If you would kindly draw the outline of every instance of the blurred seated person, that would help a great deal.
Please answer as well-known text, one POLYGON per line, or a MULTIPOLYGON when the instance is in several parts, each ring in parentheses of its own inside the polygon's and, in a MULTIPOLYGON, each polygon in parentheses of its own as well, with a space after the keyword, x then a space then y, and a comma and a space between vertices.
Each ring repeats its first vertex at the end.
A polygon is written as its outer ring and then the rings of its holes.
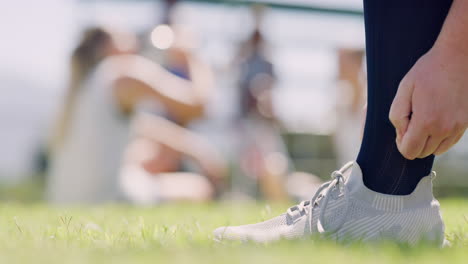
MULTIPOLYGON (((186 129, 187 123, 181 123, 175 118, 165 115, 157 105, 145 103, 144 110, 137 114, 132 126, 132 138, 126 152, 123 169, 121 173, 121 186, 127 198, 138 204, 152 204, 169 201, 180 200, 205 201, 219 194, 224 172, 224 161, 220 158, 221 156, 208 140, 193 132, 186 129), (208 177, 200 177, 199 172, 208 177)), ((170 0, 166 2, 165 17, 162 24, 158 25, 151 33, 152 46, 143 51, 149 55, 157 55, 155 58, 165 70, 182 79, 190 81, 194 78, 198 78, 195 82, 200 83, 200 89, 205 88, 207 93, 212 93, 212 78, 211 73, 204 64, 200 63, 193 49, 196 41, 191 31, 187 28, 172 22, 173 11, 177 1, 170 0), (196 66, 193 61, 199 62, 196 66)))
POLYGON ((180 78, 149 60, 134 54, 137 47, 135 38, 129 34, 105 30, 101 28, 92 28, 85 31, 78 45, 73 52, 71 60, 71 77, 63 108, 58 118, 50 144, 51 166, 49 173, 47 194, 50 201, 57 203, 93 203, 114 201, 122 198, 118 177, 126 147, 129 142, 130 121, 141 103, 150 101, 160 106, 168 120, 175 120, 182 126, 202 116, 209 94, 205 77, 207 69, 197 59, 189 60, 191 81, 180 78))

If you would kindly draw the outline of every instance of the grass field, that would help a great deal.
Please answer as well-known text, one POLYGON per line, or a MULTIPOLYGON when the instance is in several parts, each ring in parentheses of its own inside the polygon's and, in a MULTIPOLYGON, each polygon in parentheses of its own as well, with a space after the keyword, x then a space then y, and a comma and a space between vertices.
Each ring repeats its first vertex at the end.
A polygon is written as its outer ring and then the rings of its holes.
POLYGON ((53 208, 43 205, 24 205, 12 203, 0 204, 0 263, 239 263, 334 263, 464 263, 468 263, 468 200, 441 200, 444 218, 446 222, 448 239, 452 242, 452 247, 440 250, 430 247, 409 248, 404 246, 391 244, 367 245, 339 245, 329 241, 315 242, 310 240, 298 241, 287 241, 266 245, 242 244, 238 243, 220 244, 212 241, 211 231, 219 225, 248 223, 266 219, 285 211, 284 205, 226 204, 198 205, 180 204, 149 208, 137 208, 126 206, 112 206, 77 208, 53 208))

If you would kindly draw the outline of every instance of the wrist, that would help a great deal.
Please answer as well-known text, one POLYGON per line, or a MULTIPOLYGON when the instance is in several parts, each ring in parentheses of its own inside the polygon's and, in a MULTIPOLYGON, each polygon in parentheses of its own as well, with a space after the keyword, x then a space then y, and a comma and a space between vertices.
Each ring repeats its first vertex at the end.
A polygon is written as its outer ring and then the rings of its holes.
POLYGON ((459 43, 450 40, 446 40, 439 38, 431 49, 430 52, 440 55, 440 58, 443 58, 443 60, 451 64, 456 64, 461 63, 468 66, 468 45, 465 46, 459 45, 459 43))
POLYGON ((441 34, 435 43, 432 49, 439 51, 443 54, 451 56, 468 58, 468 39, 450 38, 444 34, 441 33, 441 34))
POLYGON ((465 15, 468 11, 468 1, 462 0, 455 0, 452 5, 439 35, 434 45, 434 47, 443 51, 449 54, 453 54, 457 56, 461 56, 468 57, 468 17, 465 15))

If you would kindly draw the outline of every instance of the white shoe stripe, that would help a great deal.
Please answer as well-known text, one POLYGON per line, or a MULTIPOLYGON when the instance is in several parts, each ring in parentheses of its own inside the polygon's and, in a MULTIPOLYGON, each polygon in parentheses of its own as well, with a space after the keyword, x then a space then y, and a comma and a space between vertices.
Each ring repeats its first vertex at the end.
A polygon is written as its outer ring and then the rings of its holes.
POLYGON ((394 225, 396 218, 397 220, 397 215, 395 214, 387 214, 386 220, 380 223, 376 224, 374 228, 369 230, 367 233, 368 233, 369 238, 373 237, 377 234, 381 232, 385 232, 387 230, 393 225, 394 225), (377 225, 380 224, 380 227, 377 225))
POLYGON ((378 196, 379 195, 375 196, 373 202, 372 201, 372 206, 377 209, 385 211, 390 211, 395 212, 402 211, 403 207, 403 198, 399 197, 388 197, 378 196))
POLYGON ((402 227, 402 229, 398 234, 402 242, 406 242, 409 240, 409 236, 410 232, 408 232, 407 227, 412 225, 413 223, 413 219, 410 217, 408 217, 408 213, 404 213, 400 214, 400 223, 399 223, 402 227))
POLYGON ((362 219, 355 222, 350 221, 349 223, 348 221, 346 228, 343 228, 345 233, 344 235, 352 237, 356 234, 367 228, 372 223, 381 221, 381 220, 385 219, 386 215, 380 215, 376 217, 367 217, 362 219))
POLYGON ((375 221, 372 221, 371 225, 368 225, 362 228, 361 228, 355 232, 352 232, 352 235, 355 236, 359 234, 358 232, 366 231, 362 234, 360 236, 364 238, 364 236, 367 238, 373 237, 377 231, 379 231, 386 226, 386 224, 390 223, 393 219, 394 218, 392 215, 386 214, 382 216, 382 220, 376 221, 378 219, 375 219, 375 221), (370 229, 366 230, 365 229, 370 226, 370 229))

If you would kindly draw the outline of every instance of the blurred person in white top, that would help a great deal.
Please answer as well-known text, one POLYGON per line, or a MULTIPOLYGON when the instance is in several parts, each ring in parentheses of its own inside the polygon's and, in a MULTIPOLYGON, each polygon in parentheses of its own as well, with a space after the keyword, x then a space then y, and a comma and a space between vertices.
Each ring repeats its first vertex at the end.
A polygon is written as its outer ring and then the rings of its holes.
MULTIPOLYGON (((50 144, 51 167, 49 173, 47 194, 49 201, 57 203, 95 203, 116 201, 123 197, 119 182, 119 174, 124 162, 134 162, 145 168, 144 164, 146 160, 152 160, 151 173, 157 175, 166 171, 174 161, 166 158, 186 155, 195 160, 209 177, 215 178, 220 176, 207 172, 220 171, 212 168, 218 165, 206 161, 204 154, 216 152, 204 140, 179 126, 167 120, 159 122, 144 117, 145 121, 155 123, 144 128, 134 128, 141 139, 145 137, 148 147, 160 150, 151 152, 152 156, 146 156, 144 160, 123 158, 130 140, 131 118, 138 115, 138 109, 142 102, 151 102, 163 109, 165 115, 181 124, 186 124, 203 115, 205 102, 209 96, 207 78, 203 77, 205 68, 195 60, 191 61, 196 77, 190 81, 184 80, 168 72, 158 65, 149 60, 134 54, 137 46, 134 36, 118 32, 113 32, 99 28, 92 28, 85 31, 79 44, 73 52, 71 60, 71 77, 63 108, 58 118, 50 144), (166 137, 159 136, 158 131, 165 125, 164 130, 166 137), (172 146, 177 142, 186 142, 184 146, 172 146)), ((197 174, 175 175, 172 179, 179 183, 186 178, 198 188, 177 190, 172 193, 168 189, 164 192, 159 188, 160 195, 167 195, 161 200, 178 199, 206 200, 211 198, 214 192, 209 180, 197 174)))

